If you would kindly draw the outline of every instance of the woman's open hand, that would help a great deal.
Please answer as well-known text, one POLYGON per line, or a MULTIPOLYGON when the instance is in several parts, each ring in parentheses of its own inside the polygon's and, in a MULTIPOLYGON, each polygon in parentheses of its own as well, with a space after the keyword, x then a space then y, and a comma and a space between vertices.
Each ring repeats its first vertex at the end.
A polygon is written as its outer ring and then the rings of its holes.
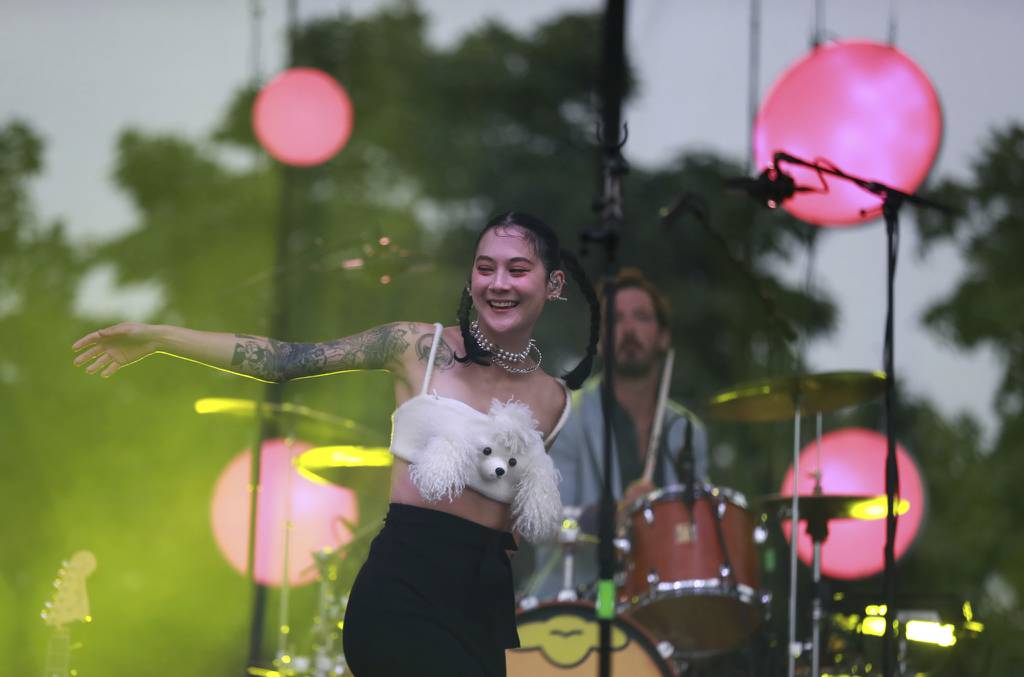
POLYGON ((157 331, 154 325, 135 323, 120 323, 85 335, 73 344, 72 349, 80 352, 73 361, 75 366, 89 365, 84 370, 89 374, 100 372, 101 377, 107 378, 123 367, 133 363, 157 351, 157 331))

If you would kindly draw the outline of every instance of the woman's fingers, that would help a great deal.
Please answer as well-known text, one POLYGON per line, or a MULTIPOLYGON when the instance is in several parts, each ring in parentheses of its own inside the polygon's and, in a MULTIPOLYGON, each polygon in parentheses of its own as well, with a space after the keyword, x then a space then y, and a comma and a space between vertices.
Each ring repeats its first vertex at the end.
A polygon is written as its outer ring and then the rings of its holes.
POLYGON ((122 365, 116 361, 112 361, 101 374, 101 378, 108 378, 119 369, 122 365))
POLYGON ((108 365, 112 360, 111 356, 107 353, 103 353, 90 365, 84 370, 89 374, 93 374, 103 367, 108 365))
POLYGON ((103 351, 101 347, 94 344, 92 347, 79 354, 74 360, 73 365, 79 366, 87 362, 103 351))
POLYGON ((72 351, 77 351, 95 343, 98 336, 98 332, 93 332, 86 335, 76 341, 72 346, 72 351))

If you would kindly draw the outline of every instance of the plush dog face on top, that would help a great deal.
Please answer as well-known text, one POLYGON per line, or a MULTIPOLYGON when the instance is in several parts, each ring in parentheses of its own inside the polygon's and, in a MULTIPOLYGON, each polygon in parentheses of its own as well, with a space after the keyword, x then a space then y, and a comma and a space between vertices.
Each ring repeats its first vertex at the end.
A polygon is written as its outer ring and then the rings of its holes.
POLYGON ((480 453, 481 457, 478 461, 478 468, 481 478, 488 482, 493 481, 516 482, 516 467, 519 463, 519 459, 514 454, 512 450, 502 446, 482 446, 480 453))

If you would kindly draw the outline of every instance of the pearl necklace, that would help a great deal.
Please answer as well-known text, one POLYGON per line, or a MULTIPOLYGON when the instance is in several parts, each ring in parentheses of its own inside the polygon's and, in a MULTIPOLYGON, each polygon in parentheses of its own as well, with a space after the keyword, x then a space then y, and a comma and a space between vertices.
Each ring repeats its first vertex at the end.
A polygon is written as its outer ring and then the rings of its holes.
POLYGON ((470 333, 479 347, 483 350, 492 354, 492 363, 502 368, 509 373, 516 374, 528 374, 537 370, 540 366, 542 359, 542 355, 535 341, 531 338, 526 348, 520 352, 511 352, 501 348, 487 339, 480 330, 478 321, 470 323, 470 333), (526 367, 517 367, 513 365, 525 362, 529 359, 531 351, 537 354, 532 366, 526 367))

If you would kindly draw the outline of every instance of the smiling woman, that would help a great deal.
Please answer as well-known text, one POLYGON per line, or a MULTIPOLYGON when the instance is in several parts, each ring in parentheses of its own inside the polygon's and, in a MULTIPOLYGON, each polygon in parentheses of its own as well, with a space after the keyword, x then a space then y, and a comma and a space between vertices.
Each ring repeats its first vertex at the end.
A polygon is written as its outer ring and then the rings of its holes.
POLYGON ((366 369, 383 369, 393 374, 397 408, 393 417, 391 503, 386 522, 354 584, 346 611, 344 643, 347 662, 359 677, 421 675, 426 665, 438 666, 447 675, 505 675, 504 649, 518 646, 508 551, 516 548, 512 530, 536 541, 556 531, 562 515, 554 466, 545 451, 566 420, 569 407, 568 388, 578 388, 589 373, 597 342, 599 313, 596 295, 574 256, 561 248, 552 229, 536 217, 510 211, 487 222, 478 239, 472 271, 460 305, 458 328, 398 321, 329 342, 295 343, 248 335, 197 331, 179 327, 124 323, 93 332, 74 342, 75 364, 106 377, 152 354, 166 354, 258 380, 274 382, 366 369), (576 280, 591 309, 591 335, 583 361, 560 381, 539 370, 541 354, 531 335, 548 301, 561 300, 567 272, 576 280), (394 651, 395 634, 403 638, 403 651, 394 651))

